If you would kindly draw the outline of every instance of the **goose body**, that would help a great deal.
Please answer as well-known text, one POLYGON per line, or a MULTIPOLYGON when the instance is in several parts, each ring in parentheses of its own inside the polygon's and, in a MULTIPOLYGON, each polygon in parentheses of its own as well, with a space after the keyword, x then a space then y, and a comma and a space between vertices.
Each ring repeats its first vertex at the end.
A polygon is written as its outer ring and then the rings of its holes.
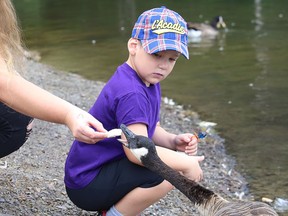
POLYGON ((155 145, 152 140, 144 136, 140 136, 136 135, 125 126, 122 123, 121 128, 127 140, 127 141, 120 140, 125 146, 129 148, 136 157, 141 161, 144 166, 160 175, 168 181, 184 194, 196 207, 202 216, 265 216, 274 216, 279 215, 268 205, 261 202, 247 202, 243 201, 233 202, 226 200, 212 191, 205 188, 199 184, 187 178, 171 168, 167 165, 158 157, 155 145))
POLYGON ((219 34, 218 30, 222 28, 226 28, 226 25, 222 16, 216 16, 211 22, 210 24, 201 23, 197 23, 187 22, 188 33, 188 37, 190 38, 205 37, 215 37, 219 34))

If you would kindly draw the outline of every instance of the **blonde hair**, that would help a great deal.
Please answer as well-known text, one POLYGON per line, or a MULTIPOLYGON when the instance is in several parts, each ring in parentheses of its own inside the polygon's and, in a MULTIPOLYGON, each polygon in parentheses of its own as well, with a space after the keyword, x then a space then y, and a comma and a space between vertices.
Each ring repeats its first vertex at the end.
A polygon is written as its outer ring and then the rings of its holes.
POLYGON ((22 48, 20 29, 17 22, 17 17, 12 3, 11 0, 0 0, 0 58, 4 59, 7 65, 8 71, 12 73, 15 73, 15 71, 21 64, 23 57, 23 46, 22 48))

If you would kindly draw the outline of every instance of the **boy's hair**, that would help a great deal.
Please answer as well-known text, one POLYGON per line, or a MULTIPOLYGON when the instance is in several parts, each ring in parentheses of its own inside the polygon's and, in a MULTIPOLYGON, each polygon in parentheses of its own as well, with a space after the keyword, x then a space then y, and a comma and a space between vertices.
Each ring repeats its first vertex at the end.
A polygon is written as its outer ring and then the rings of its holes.
POLYGON ((167 50, 174 50, 180 53, 188 59, 189 59, 189 55, 187 43, 188 37, 188 33, 187 24, 183 18, 177 13, 162 6, 162 7, 149 10, 142 13, 139 17, 133 28, 131 37, 134 38, 139 39, 144 49, 147 53, 152 54, 162 51, 167 50))

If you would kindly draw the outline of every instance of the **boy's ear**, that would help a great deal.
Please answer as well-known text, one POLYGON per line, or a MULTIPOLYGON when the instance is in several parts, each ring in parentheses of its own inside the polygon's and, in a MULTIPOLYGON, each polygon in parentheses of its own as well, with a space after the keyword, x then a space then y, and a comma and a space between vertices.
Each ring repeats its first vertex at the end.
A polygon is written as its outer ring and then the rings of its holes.
POLYGON ((134 38, 130 38, 128 41, 127 45, 129 53, 132 55, 134 55, 136 53, 138 42, 139 44, 139 40, 134 38))

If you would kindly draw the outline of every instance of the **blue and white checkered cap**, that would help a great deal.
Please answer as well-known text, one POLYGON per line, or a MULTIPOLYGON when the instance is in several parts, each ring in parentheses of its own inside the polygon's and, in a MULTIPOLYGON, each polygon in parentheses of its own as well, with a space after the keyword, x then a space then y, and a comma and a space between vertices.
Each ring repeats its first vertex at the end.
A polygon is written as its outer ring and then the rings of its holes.
POLYGON ((189 59, 189 55, 187 43, 187 36, 188 34, 187 25, 184 19, 177 13, 163 6, 159 8, 156 8, 143 12, 139 17, 133 28, 132 33, 132 37, 140 40, 144 49, 147 53, 152 54, 162 51, 167 50, 174 50, 179 52, 189 59))

